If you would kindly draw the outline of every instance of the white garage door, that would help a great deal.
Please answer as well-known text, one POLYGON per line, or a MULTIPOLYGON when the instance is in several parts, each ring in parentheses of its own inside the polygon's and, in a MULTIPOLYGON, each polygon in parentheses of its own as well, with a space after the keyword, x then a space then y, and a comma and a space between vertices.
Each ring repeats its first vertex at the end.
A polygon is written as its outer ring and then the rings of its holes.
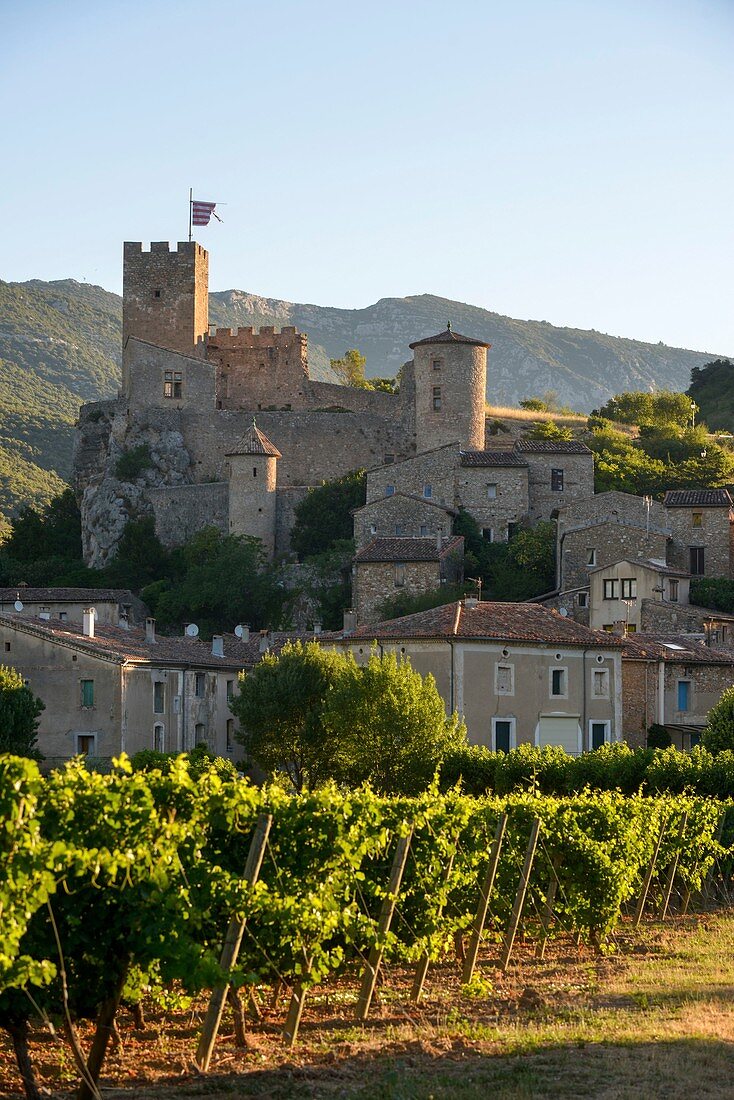
POLYGON ((567 753, 575 755, 579 753, 579 726, 578 717, 570 716, 541 716, 539 727, 539 746, 561 746, 567 753))

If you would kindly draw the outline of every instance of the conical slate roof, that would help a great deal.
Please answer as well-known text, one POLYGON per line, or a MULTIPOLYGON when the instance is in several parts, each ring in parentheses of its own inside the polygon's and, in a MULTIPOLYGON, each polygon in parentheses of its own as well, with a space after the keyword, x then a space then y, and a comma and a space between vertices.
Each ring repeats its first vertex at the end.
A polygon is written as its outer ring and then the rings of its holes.
POLYGON ((492 346, 483 341, 462 335, 453 331, 449 322, 446 329, 437 335, 412 342, 409 346, 411 350, 423 345, 440 344, 453 344, 457 343, 488 348, 492 346))
POLYGON ((233 450, 227 452, 227 456, 246 455, 264 455, 278 458, 282 457, 281 453, 267 437, 258 429, 254 419, 251 428, 233 450))

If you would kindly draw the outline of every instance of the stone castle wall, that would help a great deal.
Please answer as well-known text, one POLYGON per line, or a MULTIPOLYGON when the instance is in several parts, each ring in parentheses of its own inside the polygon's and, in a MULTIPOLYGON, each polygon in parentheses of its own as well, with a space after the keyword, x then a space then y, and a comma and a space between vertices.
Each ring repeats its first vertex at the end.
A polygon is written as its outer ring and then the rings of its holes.
POLYGON ((140 242, 126 242, 124 246, 123 349, 131 336, 187 355, 203 358, 204 352, 201 340, 208 330, 208 252, 195 242, 180 242, 174 251, 167 242, 152 242, 149 251, 144 251, 140 242))
POLYGON ((146 491, 155 520, 156 532, 165 547, 173 548, 189 540, 204 527, 214 526, 224 534, 228 534, 228 486, 226 482, 220 482, 151 488, 146 491))
POLYGON ((521 457, 528 465, 529 517, 532 523, 550 519, 554 511, 575 501, 592 496, 594 491, 594 466, 592 454, 558 453, 523 451, 521 457), (552 490, 552 469, 563 470, 563 491, 552 490))

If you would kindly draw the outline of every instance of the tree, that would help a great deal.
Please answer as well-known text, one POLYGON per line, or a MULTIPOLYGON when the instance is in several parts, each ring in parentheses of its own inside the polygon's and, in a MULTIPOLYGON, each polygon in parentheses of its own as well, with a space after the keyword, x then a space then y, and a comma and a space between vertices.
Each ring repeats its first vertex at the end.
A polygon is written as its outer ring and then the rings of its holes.
POLYGON ((107 584, 112 586, 137 590, 166 574, 169 566, 170 556, 161 543, 155 531, 155 519, 151 516, 145 516, 137 519, 128 521, 119 542, 116 554, 104 571, 107 584))
POLYGON ((559 426, 553 420, 536 423, 527 436, 527 438, 541 440, 564 441, 571 441, 573 437, 572 430, 568 427, 559 426))
POLYGON ((301 559, 330 550, 335 543, 353 538, 353 525, 352 510, 364 504, 366 499, 365 470, 359 469, 343 476, 323 483, 320 487, 311 489, 295 508, 295 520, 291 535, 291 545, 301 559))
POLYGON ((687 394, 664 390, 654 393, 639 391, 626 392, 613 396, 602 408, 593 411, 592 415, 623 423, 635 425, 676 425, 681 428, 686 428, 691 424, 692 418, 691 398, 687 394))
POLYGON ((45 708, 44 704, 25 684, 22 677, 15 669, 0 665, 0 753, 9 753, 38 760, 44 758, 36 748, 37 734, 40 716, 45 708))
POLYGON ((240 690, 229 706, 239 720, 240 730, 237 736, 251 758, 267 773, 281 773, 288 777, 297 791, 314 786, 334 776, 341 775, 343 769, 341 736, 326 728, 323 719, 325 702, 343 666, 344 659, 337 653, 323 649, 316 643, 285 645, 278 656, 267 654, 240 682, 240 690))
POLYGON ((361 354, 357 349, 348 349, 343 357, 329 360, 331 367, 341 384, 358 388, 370 388, 365 378, 366 357, 361 354))
POLYGON ((324 726, 330 730, 339 730, 342 741, 341 757, 344 777, 352 786, 368 781, 379 793, 414 795, 426 789, 447 753, 460 747, 466 742, 466 728, 455 713, 447 718, 443 701, 430 674, 424 677, 414 670, 407 659, 398 660, 395 654, 387 653, 382 656, 373 653, 365 666, 357 665, 351 655, 345 656, 343 667, 326 699, 324 726))
POLYGON ((36 562, 43 559, 60 558, 67 560, 81 559, 82 553, 81 526, 81 516, 74 492, 69 488, 55 498, 40 512, 31 507, 24 507, 12 521, 10 534, 3 547, 4 552, 16 562, 36 562))
POLYGON ((723 692, 719 700, 709 712, 707 718, 707 724, 702 734, 701 741, 704 747, 714 755, 727 750, 734 750, 734 687, 730 687, 723 692))

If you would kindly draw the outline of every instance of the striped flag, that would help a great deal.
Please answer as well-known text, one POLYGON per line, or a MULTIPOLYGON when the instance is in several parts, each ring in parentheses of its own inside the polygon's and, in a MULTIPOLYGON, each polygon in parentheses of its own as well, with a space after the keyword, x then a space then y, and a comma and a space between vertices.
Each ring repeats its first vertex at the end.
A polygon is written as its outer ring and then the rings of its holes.
POLYGON ((192 222, 194 226, 204 226, 208 225, 212 214, 218 221, 222 221, 215 213, 216 203, 197 200, 192 200, 192 222))

